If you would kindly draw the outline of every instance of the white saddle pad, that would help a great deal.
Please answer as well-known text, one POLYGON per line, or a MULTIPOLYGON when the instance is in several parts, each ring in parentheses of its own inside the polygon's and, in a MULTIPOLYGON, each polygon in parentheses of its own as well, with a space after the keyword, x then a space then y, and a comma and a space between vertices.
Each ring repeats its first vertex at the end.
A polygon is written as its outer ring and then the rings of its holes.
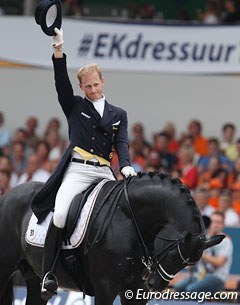
MULTIPOLYGON (((70 239, 70 245, 65 245, 63 242, 62 248, 67 249, 72 249, 78 247, 81 243, 85 235, 90 218, 93 209, 98 195, 104 184, 110 180, 104 178, 93 190, 90 194, 82 210, 75 229, 70 239)), ((45 240, 47 232, 53 213, 54 212, 50 212, 43 222, 41 224, 37 224, 37 219, 35 215, 36 214, 32 214, 29 223, 25 236, 26 242, 29 244, 40 247, 44 247, 45 240)))

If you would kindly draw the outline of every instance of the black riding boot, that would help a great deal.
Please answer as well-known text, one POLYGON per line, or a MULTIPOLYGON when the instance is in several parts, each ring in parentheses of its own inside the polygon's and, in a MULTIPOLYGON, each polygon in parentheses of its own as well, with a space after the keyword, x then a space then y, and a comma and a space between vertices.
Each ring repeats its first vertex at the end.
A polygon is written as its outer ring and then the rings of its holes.
POLYGON ((43 277, 41 287, 41 295, 42 299, 47 300, 51 298, 52 296, 57 294, 58 282, 56 277, 54 274, 55 265, 61 248, 62 240, 62 235, 63 229, 61 229, 57 227, 52 223, 51 223, 47 233, 44 249, 42 267, 42 273, 43 277))

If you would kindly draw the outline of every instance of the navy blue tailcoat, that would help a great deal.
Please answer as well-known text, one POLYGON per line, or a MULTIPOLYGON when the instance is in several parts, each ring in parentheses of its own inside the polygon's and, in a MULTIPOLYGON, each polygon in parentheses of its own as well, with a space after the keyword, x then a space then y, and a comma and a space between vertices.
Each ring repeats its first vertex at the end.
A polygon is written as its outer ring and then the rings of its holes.
POLYGON ((118 154, 120 168, 130 165, 130 160, 128 146, 127 123, 127 113, 122 109, 112 105, 105 101, 105 106, 102 118, 94 107, 92 102, 87 99, 80 96, 75 96, 67 72, 66 55, 62 58, 53 58, 55 82, 59 102, 66 117, 68 125, 68 130, 70 142, 69 146, 63 155, 55 170, 43 187, 34 197, 32 201, 32 209, 38 219, 40 224, 54 206, 56 194, 61 184, 64 173, 70 161, 73 148, 77 146, 89 152, 105 159, 111 161, 114 151, 118 154))

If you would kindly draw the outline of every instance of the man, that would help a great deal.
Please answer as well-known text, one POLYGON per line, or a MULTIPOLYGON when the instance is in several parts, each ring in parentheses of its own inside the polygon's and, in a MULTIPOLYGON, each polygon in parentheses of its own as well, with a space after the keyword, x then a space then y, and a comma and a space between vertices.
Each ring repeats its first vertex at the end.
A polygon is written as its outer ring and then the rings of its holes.
MULTIPOLYGON (((211 292, 213 293, 224 289, 225 282, 228 275, 229 274, 232 261, 233 249, 233 245, 231 240, 227 235, 221 243, 205 250, 200 260, 196 266, 196 271, 194 275, 189 278, 184 280, 174 286, 176 291, 197 292, 211 292)), ((216 210, 211 217, 211 224, 209 230, 209 234, 212 236, 219 234, 223 234, 222 232, 224 228, 224 214, 216 210)))
POLYGON ((201 214, 206 216, 211 217, 211 216, 215 210, 213 207, 208 204, 209 197, 209 193, 207 189, 198 187, 200 188, 198 188, 196 189, 193 194, 193 198, 194 198, 200 210, 201 214))
POLYGON ((49 299, 52 295, 56 294, 57 286, 57 280, 53 272, 56 254, 61 246, 61 234, 66 222, 67 214, 73 197, 84 190, 89 186, 98 178, 106 178, 114 181, 115 178, 110 168, 110 162, 115 149, 118 155, 121 174, 126 177, 136 175, 135 171, 130 165, 130 160, 128 148, 127 127, 127 113, 123 110, 107 103, 103 91, 104 82, 101 71, 98 65, 94 64, 87 65, 79 69, 78 74, 79 85, 86 97, 74 96, 72 87, 67 73, 66 62, 66 55, 62 52, 63 40, 63 31, 55 28, 56 36, 52 37, 54 50, 53 60, 56 90, 58 94, 58 99, 61 106, 67 119, 69 131, 70 144, 53 174, 47 182, 44 188, 33 198, 32 209, 41 223, 53 206, 55 200, 55 208, 53 218, 53 224, 50 228, 46 237, 43 261, 43 278, 41 291, 43 299, 49 299))
POLYGON ((193 144, 195 152, 199 154, 202 157, 207 155, 208 151, 208 141, 202 134, 202 124, 200 121, 196 120, 191 120, 188 126, 188 132, 193 138, 193 144))
POLYGON ((209 139, 208 140, 208 154, 200 159, 198 163, 198 167, 200 172, 205 172, 208 170, 210 161, 214 156, 219 162, 221 167, 228 170, 229 171, 231 170, 233 165, 232 162, 231 163, 220 149, 220 147, 219 140, 216 138, 211 138, 209 139))
POLYGON ((165 132, 159 132, 161 133, 157 133, 154 138, 154 148, 159 154, 161 161, 161 165, 169 174, 173 168, 176 164, 176 156, 168 151, 168 146, 170 142, 170 138, 168 134, 165 132))
POLYGON ((29 116, 31 117, 28 117, 25 124, 26 126, 26 142, 27 146, 31 148, 33 151, 35 150, 38 143, 40 139, 36 132, 38 125, 38 121, 37 117, 33 116, 29 116))
POLYGON ((227 123, 223 125, 222 130, 222 140, 220 143, 220 147, 223 152, 230 161, 234 161, 237 159, 238 155, 237 146, 234 139, 237 130, 235 124, 231 123, 227 123))
POLYGON ((19 178, 17 184, 17 185, 30 181, 46 182, 50 176, 50 172, 45 169, 46 168, 41 167, 40 160, 36 153, 32 153, 28 158, 28 164, 25 171, 24 172, 19 178))
MULTIPOLYGON (((238 1, 234 0, 225 0, 224 3, 224 10, 222 18, 222 22, 224 23, 231 24, 236 24, 238 21, 239 23, 239 10, 237 7, 236 2, 238 1)), ((239 1, 238 2, 239 4, 239 1)))
POLYGON ((218 211, 222 212, 224 214, 225 218, 225 226, 237 226, 240 224, 240 220, 239 216, 236 211, 232 208, 232 196, 231 191, 227 190, 226 190, 222 192, 219 197, 219 204, 218 211))

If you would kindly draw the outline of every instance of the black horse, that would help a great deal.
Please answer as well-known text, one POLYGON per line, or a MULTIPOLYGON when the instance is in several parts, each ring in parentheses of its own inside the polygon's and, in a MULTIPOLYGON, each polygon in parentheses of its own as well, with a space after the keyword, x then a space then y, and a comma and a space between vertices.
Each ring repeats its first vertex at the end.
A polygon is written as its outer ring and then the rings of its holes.
MULTIPOLYGON (((177 272, 190 264, 194 264, 201 256, 204 249, 218 243, 223 239, 222 235, 216 236, 209 240, 205 238, 202 217, 189 191, 180 181, 161 174, 140 174, 136 177, 121 181, 110 181, 105 184, 98 197, 84 241, 79 247, 73 250, 62 250, 56 267, 56 272, 60 287, 76 291, 84 290, 87 294, 95 296, 95 305, 112 305, 116 296, 120 295, 122 305, 145 305, 148 300, 127 299, 124 294, 126 290, 131 289, 135 295, 138 289, 157 291, 164 289, 177 272)), ((20 269, 26 281, 27 291, 26 305, 44 305, 48 302, 40 299, 40 285, 42 254, 42 248, 31 246, 25 242, 25 234, 31 214, 30 204, 34 194, 42 188, 42 183, 29 182, 13 189, 0 198, 0 241, 1 245, 0 260, 0 304, 8 305, 12 304, 12 277, 15 271, 20 269)))

